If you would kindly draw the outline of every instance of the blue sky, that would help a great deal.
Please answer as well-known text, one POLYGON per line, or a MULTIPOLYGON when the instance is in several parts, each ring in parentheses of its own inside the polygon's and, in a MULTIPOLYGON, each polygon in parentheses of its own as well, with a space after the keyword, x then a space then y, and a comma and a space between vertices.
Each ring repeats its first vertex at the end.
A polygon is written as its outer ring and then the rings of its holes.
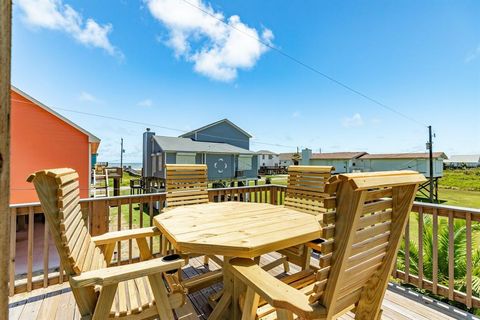
MULTIPOLYGON (((414 119, 420 123, 433 125, 436 134, 435 149, 450 154, 480 153, 480 1, 349 1, 217 0, 209 2, 197 0, 99 1, 37 0, 18 0, 14 2, 12 84, 53 108, 62 108, 149 123, 158 135, 177 135, 182 133, 160 127, 189 130, 223 118, 228 118, 253 135, 251 150, 268 149, 280 152, 306 147, 325 152, 361 150, 371 152, 423 152, 427 137, 427 127, 397 115, 319 76, 245 35, 249 34, 414 119), (224 25, 210 15, 228 23, 231 27, 224 25)), ((125 138, 126 161, 135 162, 141 160, 141 136, 146 126, 57 110, 102 139, 99 160, 119 160, 120 138, 125 138)))

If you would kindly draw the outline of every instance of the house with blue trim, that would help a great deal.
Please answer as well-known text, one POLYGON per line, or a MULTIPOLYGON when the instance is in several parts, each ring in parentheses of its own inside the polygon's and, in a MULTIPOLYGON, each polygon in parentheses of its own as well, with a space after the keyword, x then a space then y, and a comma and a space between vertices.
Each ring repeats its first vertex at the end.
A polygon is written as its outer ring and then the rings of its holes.
POLYGON ((210 181, 219 181, 228 182, 237 181, 247 185, 249 181, 258 179, 258 160, 255 152, 249 150, 251 135, 227 119, 223 119, 218 121, 188 132, 177 137, 159 136, 148 129, 143 135, 143 177, 147 179, 165 179, 165 164, 206 164, 208 168, 208 177, 210 181))

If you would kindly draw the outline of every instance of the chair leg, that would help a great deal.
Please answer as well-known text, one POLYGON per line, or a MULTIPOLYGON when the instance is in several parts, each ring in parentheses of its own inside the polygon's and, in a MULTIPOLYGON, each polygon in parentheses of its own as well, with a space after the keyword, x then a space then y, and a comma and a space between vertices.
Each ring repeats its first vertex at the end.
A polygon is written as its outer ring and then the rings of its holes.
POLYGON ((280 320, 293 320, 293 314, 291 311, 284 309, 277 309, 276 311, 277 315, 277 319, 280 320))
POLYGON ((255 320, 256 318, 257 311, 260 297, 251 287, 248 287, 245 297, 245 299, 242 316, 241 320, 255 320))
POLYGON ((111 309, 115 294, 117 290, 118 284, 114 284, 107 286, 103 286, 100 292, 95 310, 93 315, 92 320, 98 320, 107 319, 109 315, 111 309))
POLYGON ((287 257, 286 256, 283 262, 284 272, 287 273, 290 271, 290 267, 289 262, 287 257))
POLYGON ((173 313, 172 308, 168 299, 168 294, 162 278, 161 274, 157 274, 153 275, 149 275, 148 277, 152 291, 154 296, 157 309, 159 315, 162 320, 166 319, 167 320, 174 320, 174 316, 173 313))

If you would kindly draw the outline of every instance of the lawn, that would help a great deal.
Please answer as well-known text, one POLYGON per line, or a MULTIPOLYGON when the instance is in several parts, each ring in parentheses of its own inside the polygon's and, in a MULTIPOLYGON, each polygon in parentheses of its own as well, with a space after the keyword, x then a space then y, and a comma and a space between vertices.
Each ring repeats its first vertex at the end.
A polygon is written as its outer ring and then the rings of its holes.
POLYGON ((480 168, 476 168, 474 169, 448 169, 444 170, 444 175, 439 181, 439 187, 446 189, 452 189, 468 191, 480 191, 480 168))

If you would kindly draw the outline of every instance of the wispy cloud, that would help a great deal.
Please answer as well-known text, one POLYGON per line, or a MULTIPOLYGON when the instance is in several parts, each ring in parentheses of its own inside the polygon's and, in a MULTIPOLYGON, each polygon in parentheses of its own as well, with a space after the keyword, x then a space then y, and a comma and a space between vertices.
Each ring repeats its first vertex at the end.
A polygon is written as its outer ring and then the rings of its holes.
POLYGON ((153 101, 150 99, 144 99, 146 100, 139 101, 137 104, 137 106, 142 107, 151 107, 153 105, 153 101))
POLYGON ((150 12, 155 18, 166 26, 169 32, 166 44, 173 49, 177 57, 193 63, 195 71, 212 79, 222 81, 233 81, 237 76, 238 69, 251 69, 269 48, 261 43, 254 38, 256 38, 270 45, 274 37, 271 30, 264 28, 261 32, 243 23, 238 15, 232 15, 227 19, 222 12, 214 10, 210 5, 205 3, 201 0, 145 0, 150 12))
POLYGON ((468 63, 480 57, 480 45, 478 45, 477 48, 472 51, 468 53, 465 59, 465 62, 468 63))
POLYGON ((298 111, 294 111, 291 116, 293 117, 291 118, 299 118, 301 115, 302 114, 298 111))
POLYGON ((74 9, 69 4, 64 4, 62 0, 18 0, 14 3, 22 10, 24 21, 31 26, 53 30, 63 31, 70 35, 77 41, 87 46, 96 47, 105 50, 108 54, 120 57, 124 55, 115 47, 110 43, 109 36, 113 28, 110 23, 101 25, 91 18, 84 20, 81 14, 74 9))
POLYGON ((347 117, 342 119, 342 126, 349 128, 350 127, 358 127, 363 125, 364 123, 363 119, 359 113, 355 113, 352 117, 347 117))
POLYGON ((79 96, 79 100, 87 102, 99 103, 100 101, 99 99, 90 93, 86 92, 87 91, 82 91, 79 96))

